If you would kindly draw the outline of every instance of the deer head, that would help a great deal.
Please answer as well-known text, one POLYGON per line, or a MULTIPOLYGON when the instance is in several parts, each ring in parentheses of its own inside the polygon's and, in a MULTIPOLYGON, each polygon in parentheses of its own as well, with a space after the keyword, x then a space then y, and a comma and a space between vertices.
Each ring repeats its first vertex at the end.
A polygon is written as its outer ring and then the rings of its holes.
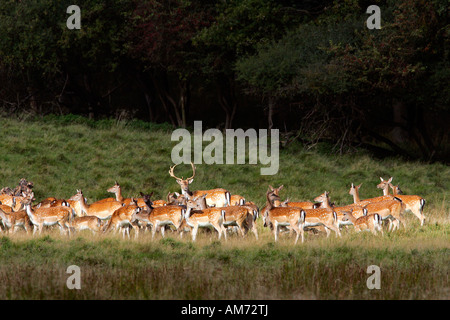
POLYGON ((191 165, 193 172, 192 176, 186 179, 185 179, 182 177, 180 178, 174 175, 174 170, 177 165, 171 166, 169 170, 169 175, 174 178, 176 179, 176 181, 180 186, 183 194, 189 194, 189 184, 192 183, 195 176, 195 167, 193 163, 191 161, 191 165))

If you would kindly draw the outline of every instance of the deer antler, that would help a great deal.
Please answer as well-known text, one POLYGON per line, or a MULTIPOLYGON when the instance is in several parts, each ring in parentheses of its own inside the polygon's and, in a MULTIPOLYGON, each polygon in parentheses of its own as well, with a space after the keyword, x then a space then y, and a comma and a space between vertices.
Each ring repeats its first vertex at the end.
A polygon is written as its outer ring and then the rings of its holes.
POLYGON ((178 180, 183 180, 183 179, 176 176, 175 176, 173 172, 175 167, 178 165, 176 163, 175 165, 170 167, 169 171, 169 175, 174 178, 178 180))
POLYGON ((193 171, 193 175, 189 178, 186 180, 190 180, 194 178, 195 176, 196 171, 195 173, 196 169, 195 166, 191 161, 191 166, 193 171))
POLYGON ((191 161, 190 163, 193 171, 193 175, 190 177, 186 179, 185 179, 182 177, 180 178, 174 175, 174 168, 178 165, 176 164, 173 166, 171 166, 169 172, 170 176, 178 180, 190 180, 194 178, 195 176, 196 170, 195 166, 191 161))

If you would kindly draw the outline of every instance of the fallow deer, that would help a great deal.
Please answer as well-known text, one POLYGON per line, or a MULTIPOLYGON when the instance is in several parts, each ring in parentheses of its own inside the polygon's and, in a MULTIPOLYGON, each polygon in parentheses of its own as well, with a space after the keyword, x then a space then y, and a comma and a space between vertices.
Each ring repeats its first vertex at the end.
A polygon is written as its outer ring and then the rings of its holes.
POLYGON ((203 190, 189 191, 189 185, 193 182, 195 175, 195 166, 191 161, 191 165, 193 172, 192 176, 186 179, 182 177, 180 178, 174 175, 174 170, 176 165, 170 167, 169 174, 171 177, 175 178, 177 183, 180 185, 182 194, 186 197, 197 197, 203 194, 207 194, 206 199, 208 206, 223 207, 230 205, 230 192, 225 189, 221 188, 212 189, 208 190, 203 190))

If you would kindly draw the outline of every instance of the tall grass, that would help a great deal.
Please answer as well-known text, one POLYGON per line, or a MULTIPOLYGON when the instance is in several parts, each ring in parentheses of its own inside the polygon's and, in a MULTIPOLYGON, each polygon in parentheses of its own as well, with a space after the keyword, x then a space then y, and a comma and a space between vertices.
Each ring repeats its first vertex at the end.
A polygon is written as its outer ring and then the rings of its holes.
MULTIPOLYGON (((293 200, 309 200, 328 190, 332 200, 339 204, 351 203, 352 199, 348 192, 351 183, 363 183, 360 197, 365 198, 381 195, 381 191, 375 188, 380 176, 386 178, 392 176, 406 194, 418 194, 426 198, 425 215, 429 218, 423 228, 411 213, 406 214, 408 228, 376 237, 369 233, 355 234, 351 227, 344 229, 342 238, 308 233, 304 244, 293 245, 293 239, 284 233, 278 243, 274 243, 272 234, 258 222, 260 240, 256 240, 250 232, 244 240, 231 235, 227 242, 218 242, 216 234, 200 233, 197 243, 170 233, 166 239, 151 240, 150 234, 143 234, 138 239, 124 240, 118 234, 93 236, 87 231, 68 238, 61 236, 57 230, 48 230, 41 236, 33 236, 22 233, 0 237, 0 298, 7 299, 448 299, 450 295, 448 279, 450 244, 449 203, 450 171, 447 165, 437 163, 405 162, 399 158, 375 159, 363 151, 340 156, 317 150, 306 151, 294 144, 280 151, 280 171, 274 176, 260 176, 261 165, 197 165, 197 174, 191 188, 196 189, 223 187, 236 194, 240 194, 262 206, 268 185, 285 185, 281 196, 293 200), (81 266, 82 290, 70 290, 66 287, 67 267, 73 264, 81 266), (367 267, 372 264, 380 266, 382 271, 381 290, 369 290, 366 285, 367 267)), ((34 182, 37 201, 49 196, 67 198, 81 188, 89 202, 112 196, 105 191, 117 181, 121 184, 124 196, 136 196, 141 192, 154 192, 154 199, 164 198, 168 191, 179 191, 179 187, 168 173, 171 151, 177 142, 170 142, 171 129, 164 125, 152 125, 137 121, 119 122, 113 120, 93 121, 74 116, 51 116, 35 119, 0 119, 0 187, 15 186, 22 177, 34 182)), ((177 175, 191 175, 190 165, 176 167, 177 175)))

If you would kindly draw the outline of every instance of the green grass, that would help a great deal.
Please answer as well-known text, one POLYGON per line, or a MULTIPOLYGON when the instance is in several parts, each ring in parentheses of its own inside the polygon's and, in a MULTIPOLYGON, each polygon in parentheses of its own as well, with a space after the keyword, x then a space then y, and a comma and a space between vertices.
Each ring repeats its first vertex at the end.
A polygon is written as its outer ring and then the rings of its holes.
MULTIPOLYGON (((406 194, 419 194, 427 200, 424 213, 429 218, 423 228, 412 214, 406 212, 407 228, 378 238, 368 233, 355 234, 351 227, 343 230, 343 237, 307 234, 305 244, 293 245, 293 239, 284 233, 278 243, 274 243, 272 234, 258 222, 260 238, 257 242, 251 233, 244 240, 232 235, 227 242, 218 242, 215 234, 201 233, 196 243, 190 242, 189 235, 181 239, 174 235, 152 241, 150 235, 144 234, 138 239, 124 240, 118 235, 93 236, 87 231, 67 239, 53 229, 40 236, 19 234, 0 237, 0 299, 393 299, 448 299, 450 295, 448 279, 450 260, 450 211, 449 205, 450 169, 445 165, 437 163, 406 162, 398 158, 378 160, 363 151, 340 156, 317 150, 306 151, 296 144, 280 151, 280 170, 275 176, 260 176, 261 165, 197 165, 197 174, 191 188, 196 189, 223 187, 262 206, 268 185, 285 185, 281 196, 293 200, 310 200, 328 190, 332 200, 339 204, 352 203, 352 197, 347 194, 351 183, 362 184, 361 199, 381 195, 376 186, 380 177, 393 177, 406 194), (73 263, 81 268, 82 290, 69 290, 66 286, 66 268, 73 263), (366 288, 367 267, 373 264, 381 266, 381 290, 370 290, 366 288)), ((90 202, 112 195, 105 191, 117 181, 121 184, 124 196, 136 196, 141 192, 154 192, 154 199, 164 198, 168 191, 179 191, 179 187, 168 173, 171 150, 177 143, 170 140, 172 129, 164 125, 153 125, 137 121, 117 122, 113 120, 93 121, 74 116, 50 117, 23 120, 0 118, 0 187, 14 187, 22 177, 34 182, 35 197, 39 200, 49 196, 68 198, 81 188, 90 202)), ((176 167, 176 175, 191 175, 189 164, 176 167)))

